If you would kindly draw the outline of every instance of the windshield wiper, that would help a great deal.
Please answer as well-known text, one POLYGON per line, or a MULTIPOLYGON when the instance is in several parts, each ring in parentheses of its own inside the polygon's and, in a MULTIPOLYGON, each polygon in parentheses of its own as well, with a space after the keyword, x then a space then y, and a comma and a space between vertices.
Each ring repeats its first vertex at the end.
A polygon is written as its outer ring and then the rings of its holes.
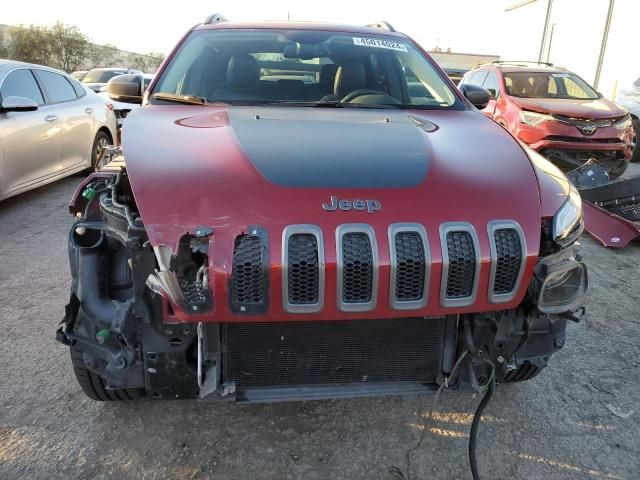
POLYGON ((159 92, 154 94, 153 93, 153 98, 157 100, 170 102, 187 104, 196 105, 206 105, 207 101, 205 98, 193 95, 185 95, 163 92, 159 92))
POLYGON ((295 107, 331 108, 360 108, 383 109, 395 109, 400 107, 400 105, 390 104, 371 104, 357 103, 334 101, 301 102, 295 102, 284 101, 280 102, 271 102, 258 104, 256 105, 272 106, 295 107))

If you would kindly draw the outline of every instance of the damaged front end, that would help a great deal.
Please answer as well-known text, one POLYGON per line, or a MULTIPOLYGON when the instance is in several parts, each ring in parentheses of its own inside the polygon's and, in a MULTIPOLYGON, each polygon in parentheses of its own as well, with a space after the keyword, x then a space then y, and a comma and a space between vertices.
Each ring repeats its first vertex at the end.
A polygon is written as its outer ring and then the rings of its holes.
MULTIPOLYGON (((214 258, 214 229, 203 225, 180 236, 177 247, 151 246, 124 168, 92 174, 79 188, 70 209, 78 219, 69 233, 69 256, 72 279, 71 296, 56 339, 70 347, 76 376, 85 393, 96 400, 121 400, 141 397, 163 399, 193 398, 246 402, 261 402, 428 392, 449 381, 452 387, 468 383, 478 389, 492 374, 498 383, 527 380, 540 373, 553 353, 564 345, 566 321, 577 321, 587 286, 587 272, 573 244, 583 228, 575 215, 576 203, 569 198, 556 217, 543 223, 539 258, 523 301, 515 308, 479 313, 454 313, 432 316, 364 318, 353 313, 353 319, 312 321, 308 319, 277 321, 264 316, 270 307, 267 294, 260 299, 250 292, 250 285, 270 289, 267 251, 256 247, 252 240, 267 242, 266 232, 252 226, 235 240, 234 271, 228 284, 229 306, 243 321, 225 322, 213 317, 214 301, 223 302, 223 296, 215 297, 210 258, 214 258), (458 381, 449 378, 462 351, 468 353, 458 381)), ((513 276, 508 289, 516 289, 521 277, 513 276)), ((522 256, 511 259, 522 268, 522 256)), ((314 282, 308 273, 299 278, 314 282)), ((299 239, 314 242, 310 235, 299 239)))

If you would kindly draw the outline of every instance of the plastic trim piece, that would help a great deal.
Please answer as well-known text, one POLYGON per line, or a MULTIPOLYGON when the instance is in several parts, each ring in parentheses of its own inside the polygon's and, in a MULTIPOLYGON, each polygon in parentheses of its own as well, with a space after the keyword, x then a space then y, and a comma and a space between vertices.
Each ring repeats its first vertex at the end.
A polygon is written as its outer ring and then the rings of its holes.
POLYGON ((491 303, 502 303, 512 301, 519 289, 524 273, 526 263, 527 253, 525 238, 523 231, 519 224, 512 220, 496 220, 488 223, 487 229, 489 239, 491 258, 491 266, 488 290, 488 298, 491 303), (497 265, 497 250, 494 236, 495 230, 508 229, 515 230, 519 237, 521 249, 521 257, 518 275, 511 292, 504 294, 495 294, 495 280, 497 265))
POLYGON ((388 230, 388 234, 390 254, 390 276, 389 301, 392 308, 396 310, 411 310, 423 308, 427 305, 430 278, 431 264, 430 250, 427 236, 425 228, 421 225, 417 223, 394 223, 389 226, 388 230), (425 265, 424 285, 421 299, 417 300, 403 301, 396 299, 395 294, 397 278, 397 254, 395 240, 396 234, 405 232, 413 232, 418 234, 422 240, 425 265))
POLYGON ((378 273, 379 267, 377 243, 374 230, 369 224, 344 224, 336 227, 336 252, 337 274, 337 306, 340 311, 347 312, 362 312, 374 310, 377 302, 378 284, 378 273), (365 233, 369 238, 372 251, 372 258, 373 268, 371 298, 370 302, 352 303, 343 302, 344 264, 342 242, 342 237, 348 233, 365 233))
POLYGON ((442 307, 463 307, 471 305, 475 302, 477 294, 480 272, 481 258, 478 238, 474 227, 470 223, 464 222, 448 222, 440 225, 440 237, 442 253, 442 273, 440 291, 440 302, 442 307), (475 264, 474 278, 471 295, 466 297, 456 298, 449 298, 446 294, 450 262, 447 243, 447 234, 451 232, 468 232, 471 236, 474 248, 475 264))
POLYGON ((323 236, 321 228, 315 225, 308 224, 289 225, 283 230, 282 239, 282 296, 283 308, 290 313, 313 313, 321 311, 324 305, 325 273, 325 266, 324 245, 323 236), (317 244, 318 266, 318 301, 313 304, 293 304, 289 303, 288 273, 289 267, 289 257, 288 246, 290 237, 297 234, 312 234, 316 239, 317 244))

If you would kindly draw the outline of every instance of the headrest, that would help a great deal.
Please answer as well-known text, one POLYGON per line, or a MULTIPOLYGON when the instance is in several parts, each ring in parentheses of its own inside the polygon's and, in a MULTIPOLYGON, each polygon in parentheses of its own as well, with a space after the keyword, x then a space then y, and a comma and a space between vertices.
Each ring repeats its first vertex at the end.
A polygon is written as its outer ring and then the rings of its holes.
POLYGON ((255 58, 247 54, 245 55, 235 55, 230 58, 227 66, 226 81, 227 88, 238 90, 251 88, 255 88, 259 80, 259 67, 255 58))
POLYGON ((334 93, 337 97, 342 98, 347 94, 353 91, 368 87, 367 86, 365 66, 361 63, 357 62, 358 63, 353 63, 342 65, 337 69, 334 85, 334 93))
POLYGON ((338 67, 336 64, 330 63, 332 64, 326 64, 322 65, 319 75, 319 84, 328 88, 329 90, 333 86, 336 74, 338 67))

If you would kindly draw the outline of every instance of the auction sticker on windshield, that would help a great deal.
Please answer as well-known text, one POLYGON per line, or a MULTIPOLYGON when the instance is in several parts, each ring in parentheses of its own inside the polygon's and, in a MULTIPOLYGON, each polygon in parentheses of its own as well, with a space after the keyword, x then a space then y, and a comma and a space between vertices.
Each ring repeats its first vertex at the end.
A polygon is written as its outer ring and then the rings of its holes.
POLYGON ((408 51, 405 45, 401 43, 393 41, 370 38, 353 37, 354 45, 364 46, 387 49, 399 51, 406 52, 408 51))

